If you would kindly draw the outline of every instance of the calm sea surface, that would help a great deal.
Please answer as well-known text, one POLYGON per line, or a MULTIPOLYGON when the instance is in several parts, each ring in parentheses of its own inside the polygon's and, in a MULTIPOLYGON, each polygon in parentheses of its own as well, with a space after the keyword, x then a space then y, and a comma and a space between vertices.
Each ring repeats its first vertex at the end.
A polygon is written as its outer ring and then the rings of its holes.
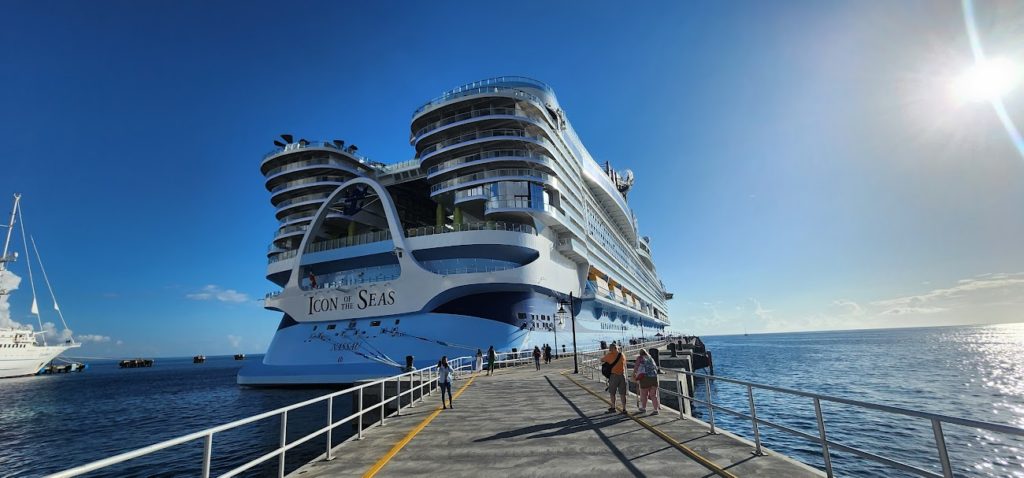
MULTIPOLYGON (((714 356, 716 374, 720 376, 923 411, 1015 426, 1024 428, 1024 323, 998 325, 709 337, 703 338, 714 356)), ((892 459, 941 473, 930 421, 821 402, 829 439, 892 459)), ((955 476, 1024 477, 1024 439, 960 426, 943 425, 955 476)), ((773 421, 816 436, 818 432, 812 399, 755 390, 758 418, 773 421)), ((765 446, 823 469, 821 446, 763 426, 760 430, 765 446)), ((832 462, 838 476, 913 476, 832 450, 832 462)), ((749 410, 745 387, 720 382, 712 390, 714 401, 739 411, 749 410)), ((717 412, 716 423, 733 432, 753 439, 750 421, 717 412)), ((696 396, 703 397, 703 382, 698 382, 696 396)))
MULTIPOLYGON (((914 409, 1024 427, 1024 324, 990 326, 704 337, 714 355, 717 375, 914 409)), ((229 357, 212 357, 203 365, 193 365, 190 359, 158 359, 153 368, 120 370, 111 362, 91 362, 89 370, 76 374, 0 380, 0 476, 39 476, 324 394, 331 389, 280 390, 240 388, 234 382, 240 364, 229 357)), ((929 422, 825 404, 823 408, 830 439, 923 468, 939 471, 929 422)), ((944 431, 957 476, 1024 476, 1024 440, 949 425, 944 431)), ((279 436, 279 420, 271 419, 214 436, 214 473, 222 473, 276 447, 279 436)), ((95 476, 197 476, 201 470, 202 440, 117 466, 95 476)), ((813 405, 809 399, 796 399, 769 392, 755 392, 759 416, 816 435, 813 405)), ((761 427, 764 446, 822 468, 823 463, 819 446, 761 427)), ((838 476, 902 476, 897 472, 833 451, 833 462, 838 476)), ((326 404, 289 414, 289 441, 324 426, 326 404)), ((747 410, 746 389, 722 383, 713 387, 714 401, 738 410, 747 410)), ((319 438, 288 453, 288 471, 322 453, 325 443, 319 438)), ((749 422, 720 413, 715 416, 720 427, 752 438, 749 422)), ((276 474, 277 461, 273 459, 251 476, 276 474)), ((347 416, 352 404, 338 400, 333 416, 347 416)), ((334 442, 340 442, 348 431, 339 429, 334 442)), ((702 396, 703 384, 698 382, 698 396, 702 396)))

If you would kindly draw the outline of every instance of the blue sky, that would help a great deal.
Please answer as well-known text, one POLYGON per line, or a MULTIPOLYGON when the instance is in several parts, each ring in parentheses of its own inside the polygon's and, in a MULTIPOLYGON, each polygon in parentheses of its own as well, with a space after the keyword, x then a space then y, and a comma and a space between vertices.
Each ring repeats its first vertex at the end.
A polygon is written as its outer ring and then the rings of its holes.
MULTIPOLYGON (((675 295, 669 309, 677 330, 706 334, 1024 321, 1024 162, 988 104, 957 102, 948 86, 972 61, 958 2, 669 2, 645 5, 617 2, 521 2, 503 5, 423 2, 246 2, 244 9, 230 2, 5 2, 0 7, 6 26, 0 33, 0 135, 7 145, 0 154, 0 194, 23 193, 27 225, 39 244, 64 311, 76 333, 96 336, 82 352, 98 356, 263 352, 279 319, 256 300, 274 287, 263 278, 266 248, 276 225, 257 165, 277 134, 288 132, 311 138, 344 138, 378 161, 395 162, 412 158, 408 125, 413 109, 448 88, 490 76, 518 73, 552 84, 575 129, 596 158, 636 171, 637 183, 629 198, 652 245, 662 279, 675 295)), ((979 26, 988 51, 1024 62, 1024 7, 1012 1, 979 5, 979 26)), ((1024 89, 1018 87, 1005 100, 1011 116, 1024 123, 1024 89)), ((12 298, 12 319, 28 323, 27 286, 12 298)))

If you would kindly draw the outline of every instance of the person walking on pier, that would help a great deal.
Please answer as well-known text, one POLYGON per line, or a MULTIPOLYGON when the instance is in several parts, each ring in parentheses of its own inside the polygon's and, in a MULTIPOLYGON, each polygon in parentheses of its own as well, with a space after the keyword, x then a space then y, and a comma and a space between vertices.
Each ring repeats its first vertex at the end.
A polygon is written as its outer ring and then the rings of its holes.
POLYGON ((625 359, 623 355, 618 349, 616 345, 612 343, 609 347, 608 353, 601 359, 602 363, 602 372, 608 379, 608 389, 610 393, 611 407, 607 410, 610 412, 617 412, 615 405, 617 392, 621 396, 622 406, 622 413, 626 414, 626 406, 627 386, 625 378, 625 359))
POLYGON ((496 355, 493 345, 488 348, 489 349, 487 353, 488 363, 488 375, 493 375, 494 367, 495 369, 496 355))
POLYGON ((539 372, 540 368, 541 352, 539 347, 535 345, 533 352, 533 356, 535 364, 535 367, 539 372))
POLYGON ((441 391, 442 405, 443 409, 448 408, 454 408, 452 402, 452 397, 451 384, 454 379, 454 374, 452 369, 449 365, 446 356, 442 356, 437 366, 438 370, 438 384, 441 391), (445 406, 444 398, 447 390, 448 402, 448 407, 445 406))
POLYGON ((640 413, 646 413, 646 404, 649 397, 651 401, 653 409, 650 415, 658 415, 660 412, 659 393, 658 376, 658 369, 652 358, 645 349, 640 349, 639 354, 634 365, 634 372, 637 384, 639 402, 638 407, 640 413))
POLYGON ((550 345, 546 344, 545 344, 543 348, 545 364, 550 364, 552 358, 551 349, 550 345))
POLYGON ((475 366, 474 370, 478 372, 483 370, 483 354, 481 349, 478 349, 476 353, 475 366))

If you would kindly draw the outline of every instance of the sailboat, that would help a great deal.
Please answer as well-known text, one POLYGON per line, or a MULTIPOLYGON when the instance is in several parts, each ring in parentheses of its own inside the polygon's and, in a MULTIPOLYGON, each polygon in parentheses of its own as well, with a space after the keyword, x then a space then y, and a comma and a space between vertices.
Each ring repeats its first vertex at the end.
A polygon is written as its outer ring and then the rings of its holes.
POLYGON ((8 224, 0 226, 7 227, 6 236, 0 260, 0 314, 6 315, 0 323, 0 378, 6 378, 36 374, 50 362, 66 350, 81 346, 71 336, 48 279, 33 238, 31 242, 41 273, 52 298, 54 308, 62 323, 67 338, 63 343, 53 345, 47 344, 38 305, 29 249, 23 220, 20 229, 25 255, 25 261, 33 297, 31 312, 39 321, 39 331, 34 331, 31 326, 25 327, 9 319, 10 305, 8 301, 11 293, 20 284, 20 279, 8 270, 8 265, 18 259, 18 252, 10 252, 10 244, 18 218, 22 216, 20 205, 21 195, 15 193, 13 206, 8 224))

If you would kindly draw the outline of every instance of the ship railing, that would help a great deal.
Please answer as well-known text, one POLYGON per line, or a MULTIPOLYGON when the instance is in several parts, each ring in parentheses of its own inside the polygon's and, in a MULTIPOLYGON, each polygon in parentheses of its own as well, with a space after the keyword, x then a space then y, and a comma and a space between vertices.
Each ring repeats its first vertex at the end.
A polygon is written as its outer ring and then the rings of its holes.
POLYGON ((275 148, 267 153, 263 157, 264 160, 281 153, 301 150, 311 148, 329 149, 345 153, 357 159, 361 163, 377 168, 377 163, 362 155, 357 153, 350 147, 340 146, 330 141, 316 140, 318 141, 302 141, 275 148))
MULTIPOLYGON (((659 380, 659 393, 676 397, 676 410, 682 420, 691 417, 695 404, 701 404, 706 411, 709 434, 717 434, 715 415, 717 410, 750 422, 755 455, 764 455, 760 431, 762 425, 814 443, 820 447, 826 474, 830 478, 834 476, 831 452, 838 450, 864 459, 919 476, 938 478, 950 478, 954 476, 943 425, 953 425, 1020 437, 1024 437, 1024 428, 921 411, 763 384, 672 368, 660 367, 662 374, 675 374, 674 378, 659 380), (934 456, 938 461, 936 471, 925 469, 913 464, 882 456, 829 438, 823 412, 823 404, 831 404, 854 407, 862 411, 871 410, 924 421, 931 429, 934 440, 934 456), (810 400, 814 407, 817 435, 758 417, 758 407, 755 400, 755 390, 778 393, 810 400), (741 411, 714 403, 713 386, 715 382, 737 386, 747 398, 747 410, 741 411), (703 378, 705 400, 690 395, 689 390, 696 390, 694 378, 703 378), (675 390, 660 387, 663 383, 675 381, 675 390)), ((600 373, 600 355, 589 354, 579 365, 592 380, 606 381, 600 373)), ((765 411, 765 405, 761 405, 760 411, 765 411)))
MULTIPOLYGON (((333 460, 335 449, 345 443, 333 447, 332 436, 334 428, 354 421, 356 426, 355 438, 362 440, 366 429, 384 425, 387 419, 401 415, 403 410, 423 403, 426 396, 431 396, 438 387, 438 365, 408 371, 245 418, 154 444, 49 475, 49 478, 61 478, 78 476, 152 454, 156 452, 203 439, 204 445, 201 466, 201 477, 210 478, 214 454, 213 441, 216 434, 260 421, 280 417, 280 440, 277 448, 219 475, 222 478, 237 476, 263 463, 274 459, 278 460, 277 477, 285 477, 286 454, 291 450, 318 437, 325 438, 325 452, 321 457, 326 460, 333 460), (326 425, 302 437, 289 441, 287 437, 289 413, 298 409, 326 402, 326 425), (334 400, 345 396, 353 398, 357 411, 337 421, 333 418, 334 400), (380 402, 371 404, 366 404, 366 396, 372 392, 380 394, 380 402), (364 416, 371 412, 379 413, 370 424, 364 416), (393 408, 393 412, 388 414, 388 408, 393 408)), ((495 367, 512 367, 527 364, 532 360, 532 352, 518 351, 497 353, 495 367)), ((463 356, 449 362, 457 379, 479 370, 475 365, 475 357, 463 356)))
POLYGON ((524 98, 534 101, 539 104, 544 104, 543 100, 536 96, 521 90, 515 86, 500 86, 515 83, 520 83, 537 88, 549 93, 554 93, 550 87, 539 81, 525 77, 515 76, 504 76, 473 82, 447 91, 441 95, 429 101, 415 110, 413 116, 417 115, 449 100, 473 94, 489 92, 512 92, 515 96, 524 98))
MULTIPOLYGON (((447 233, 473 231, 499 231, 516 232, 536 235, 536 230, 532 225, 497 221, 484 221, 446 225, 442 227, 430 226, 409 229, 405 231, 407 237, 416 237, 447 233)), ((392 238, 390 230, 382 230, 345 237, 316 242, 309 244, 306 249, 307 253, 311 253, 385 241, 392 238)), ((267 259, 269 264, 292 258, 297 255, 297 250, 289 250, 272 256, 267 259)), ((308 225, 303 225, 296 228, 308 227, 308 225)))

